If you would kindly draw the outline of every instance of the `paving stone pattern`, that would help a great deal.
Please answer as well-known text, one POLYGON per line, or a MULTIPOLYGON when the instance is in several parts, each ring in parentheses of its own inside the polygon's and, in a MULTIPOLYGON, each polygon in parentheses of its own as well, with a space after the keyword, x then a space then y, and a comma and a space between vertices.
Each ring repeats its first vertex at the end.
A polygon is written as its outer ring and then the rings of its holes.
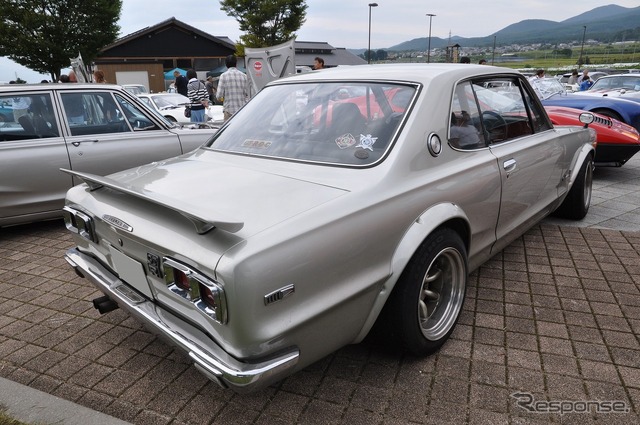
POLYGON ((266 390, 250 395, 239 395, 220 389, 200 375, 184 356, 157 339, 121 309, 100 317, 90 301, 100 294, 71 270, 61 256, 73 244, 61 221, 2 230, 0 238, 0 376, 137 424, 332 423, 572 423, 576 422, 639 423, 640 415, 640 233, 543 224, 533 229, 471 275, 463 314, 452 338, 437 355, 421 359, 408 356, 372 341, 350 346, 266 390), (624 414, 553 414, 531 413, 516 404, 515 392, 531 393, 536 401, 623 401, 631 412, 624 414))

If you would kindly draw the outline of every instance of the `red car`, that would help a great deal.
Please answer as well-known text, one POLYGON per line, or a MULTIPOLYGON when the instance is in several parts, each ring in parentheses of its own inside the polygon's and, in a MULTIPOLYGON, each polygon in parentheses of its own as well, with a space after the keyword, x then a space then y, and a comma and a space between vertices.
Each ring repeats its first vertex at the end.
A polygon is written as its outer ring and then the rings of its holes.
MULTIPOLYGON (((621 166, 640 150, 640 133, 633 127, 617 120, 600 114, 594 113, 595 121, 588 126, 592 128, 597 132, 597 145, 594 163, 599 166, 621 166)), ((581 125, 578 116, 585 111, 572 108, 555 106, 544 106, 546 111, 554 125, 581 125)))

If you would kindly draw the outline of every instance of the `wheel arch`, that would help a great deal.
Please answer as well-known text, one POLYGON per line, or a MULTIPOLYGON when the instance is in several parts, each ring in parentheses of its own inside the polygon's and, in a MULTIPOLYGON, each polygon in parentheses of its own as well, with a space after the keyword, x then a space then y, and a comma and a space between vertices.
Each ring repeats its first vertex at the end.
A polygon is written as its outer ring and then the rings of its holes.
POLYGON ((591 110, 591 112, 606 116, 617 120, 623 122, 625 122, 625 117, 624 117, 617 111, 611 108, 605 107, 598 107, 591 110))
POLYGON ((580 171, 582 165, 588 156, 592 156, 592 161, 595 157, 595 148, 592 146, 584 145, 577 155, 577 158, 574 167, 572 168, 569 183, 569 188, 573 186, 580 171))
POLYGON ((423 212, 412 224, 407 230, 395 250, 391 263, 391 273, 389 278, 384 282, 364 324, 354 343, 362 341, 371 330, 404 270, 418 248, 433 232, 441 228, 449 228, 459 234, 468 253, 470 246, 471 237, 469 219, 460 206, 452 203, 440 203, 423 212))

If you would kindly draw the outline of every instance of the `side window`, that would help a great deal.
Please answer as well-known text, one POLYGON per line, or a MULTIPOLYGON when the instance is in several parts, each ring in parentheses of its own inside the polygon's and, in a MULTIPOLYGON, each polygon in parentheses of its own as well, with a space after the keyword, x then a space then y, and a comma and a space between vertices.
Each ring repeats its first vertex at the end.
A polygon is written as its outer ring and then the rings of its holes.
POLYGON ((124 118, 134 131, 140 131, 157 130, 161 128, 156 124, 135 104, 121 96, 116 94, 116 99, 124 115, 124 118))
POLYGON ((44 94, 39 94, 4 96, 0 96, 0 141, 5 141, 42 138, 58 137, 59 133, 52 102, 50 94, 46 93, 44 94))
POLYGON ((450 116, 449 133, 449 142, 454 147, 462 149, 476 149, 486 146, 484 135, 482 131, 481 118, 470 81, 457 84, 454 94, 450 116))
POLYGON ((473 88, 479 102, 483 130, 486 138, 490 144, 494 144, 532 134, 533 131, 523 93, 516 78, 496 78, 478 81, 474 81, 473 88))
POLYGON ((115 102, 110 93, 102 92, 97 93, 61 93, 62 101, 70 131, 73 136, 96 134, 104 134, 128 132, 130 130, 117 107, 115 102))

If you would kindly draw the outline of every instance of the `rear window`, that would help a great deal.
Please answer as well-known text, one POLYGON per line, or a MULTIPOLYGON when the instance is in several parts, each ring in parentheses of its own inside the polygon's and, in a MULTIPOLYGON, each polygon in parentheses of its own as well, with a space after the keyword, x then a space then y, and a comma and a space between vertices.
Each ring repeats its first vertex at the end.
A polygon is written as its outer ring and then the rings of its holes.
POLYGON ((230 120, 232 121, 207 144, 214 150, 255 156, 343 165, 370 165, 381 159, 391 147, 404 116, 416 95, 416 87, 411 85, 368 83, 322 82, 324 83, 284 84, 265 88, 230 120))

